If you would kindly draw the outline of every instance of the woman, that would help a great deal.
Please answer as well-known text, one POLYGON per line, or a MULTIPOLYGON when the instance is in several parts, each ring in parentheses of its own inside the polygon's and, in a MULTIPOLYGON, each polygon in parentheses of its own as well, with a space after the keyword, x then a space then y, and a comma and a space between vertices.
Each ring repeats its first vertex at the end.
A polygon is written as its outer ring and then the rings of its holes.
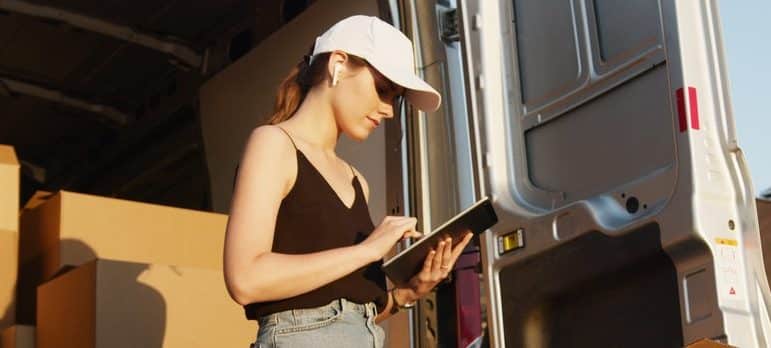
POLYGON ((335 146, 341 133, 361 142, 382 122, 394 116, 394 106, 403 97, 422 110, 436 111, 440 103, 439 94, 414 74, 412 42, 398 30, 375 17, 353 16, 340 21, 317 39, 311 55, 305 57, 283 82, 278 93, 275 113, 269 125, 256 128, 248 139, 238 172, 224 249, 224 269, 227 288, 234 300, 244 306, 248 318, 260 322, 256 347, 383 347, 384 331, 376 324, 425 295, 448 275, 457 258, 471 238, 470 232, 453 248, 449 239, 439 243, 426 258, 423 269, 412 280, 409 287, 386 290, 385 277, 380 268, 384 256, 401 239, 418 236, 415 218, 387 216, 376 228, 369 215, 367 205, 369 194, 367 182, 360 172, 335 155, 335 146))

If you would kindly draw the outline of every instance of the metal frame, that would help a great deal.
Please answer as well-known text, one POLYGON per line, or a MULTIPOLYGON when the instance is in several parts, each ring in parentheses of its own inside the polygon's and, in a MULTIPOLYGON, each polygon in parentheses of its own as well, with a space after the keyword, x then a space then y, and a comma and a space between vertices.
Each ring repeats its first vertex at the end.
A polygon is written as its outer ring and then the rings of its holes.
POLYGON ((34 97, 64 105, 103 116, 111 122, 120 126, 125 126, 134 120, 133 116, 122 112, 112 107, 100 104, 93 103, 68 96, 61 92, 56 90, 24 82, 5 77, 0 76, 0 85, 2 85, 10 92, 34 97))
POLYGON ((18 0, 0 0, 0 10, 63 22, 82 29, 129 42, 168 54, 188 66, 201 69, 205 59, 194 50, 184 45, 141 32, 130 27, 119 25, 103 20, 49 6, 40 5, 18 0))

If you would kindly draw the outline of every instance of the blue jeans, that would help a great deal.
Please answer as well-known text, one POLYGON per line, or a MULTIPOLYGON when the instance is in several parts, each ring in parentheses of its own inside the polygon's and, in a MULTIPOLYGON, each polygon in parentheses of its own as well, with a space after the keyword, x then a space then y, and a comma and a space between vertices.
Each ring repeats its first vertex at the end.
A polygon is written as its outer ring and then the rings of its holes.
POLYGON ((320 348, 324 347, 355 348, 369 347, 382 348, 385 335, 384 330, 373 321, 378 313, 374 303, 359 304, 343 299, 338 299, 324 306, 315 308, 289 310, 264 316, 259 319, 259 329, 256 342, 252 344, 254 348, 266 348, 305 347, 320 348))

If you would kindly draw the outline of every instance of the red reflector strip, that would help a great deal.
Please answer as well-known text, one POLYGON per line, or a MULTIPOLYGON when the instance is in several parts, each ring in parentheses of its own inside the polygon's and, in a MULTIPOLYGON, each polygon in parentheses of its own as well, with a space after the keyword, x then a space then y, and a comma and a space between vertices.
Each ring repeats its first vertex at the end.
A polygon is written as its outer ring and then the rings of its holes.
POLYGON ((688 87, 689 96, 688 97, 689 101, 689 105, 691 120, 691 127, 696 130, 699 130, 700 128, 699 116, 697 98, 697 90, 693 87, 688 87))
POLYGON ((687 130, 687 122, 685 104, 683 87, 676 90, 676 96, 677 108, 679 124, 679 129, 681 133, 687 130))
MULTIPOLYGON (((688 103, 690 114, 690 118, 691 128, 695 130, 700 130, 700 125, 697 97, 697 90, 693 87, 688 87, 688 103)), ((685 132, 688 128, 688 120, 685 101, 685 95, 683 87, 676 90, 676 98, 679 126, 680 132, 685 132)))

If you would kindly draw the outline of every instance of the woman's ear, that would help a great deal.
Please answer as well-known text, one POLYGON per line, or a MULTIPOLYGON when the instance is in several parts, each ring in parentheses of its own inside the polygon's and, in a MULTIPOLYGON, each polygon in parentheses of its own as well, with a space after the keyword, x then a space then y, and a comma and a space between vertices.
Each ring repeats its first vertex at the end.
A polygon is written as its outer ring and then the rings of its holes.
POLYGON ((348 57, 346 53, 341 51, 334 51, 330 56, 328 64, 328 69, 330 76, 331 86, 336 86, 340 79, 340 76, 345 68, 345 64, 347 61, 348 57))

